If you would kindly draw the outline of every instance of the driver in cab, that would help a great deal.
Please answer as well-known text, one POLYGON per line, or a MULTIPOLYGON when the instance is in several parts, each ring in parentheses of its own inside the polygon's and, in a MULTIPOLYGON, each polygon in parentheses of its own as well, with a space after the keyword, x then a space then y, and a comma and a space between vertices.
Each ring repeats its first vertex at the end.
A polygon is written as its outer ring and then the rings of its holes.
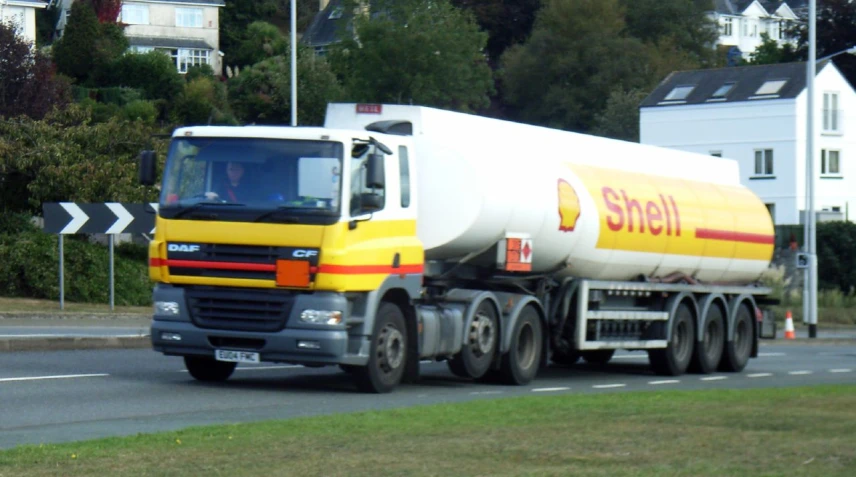
POLYGON ((226 177, 215 186, 215 191, 211 191, 204 193, 207 199, 238 203, 253 199, 252 188, 244 178, 244 167, 242 163, 229 161, 226 167, 226 177))

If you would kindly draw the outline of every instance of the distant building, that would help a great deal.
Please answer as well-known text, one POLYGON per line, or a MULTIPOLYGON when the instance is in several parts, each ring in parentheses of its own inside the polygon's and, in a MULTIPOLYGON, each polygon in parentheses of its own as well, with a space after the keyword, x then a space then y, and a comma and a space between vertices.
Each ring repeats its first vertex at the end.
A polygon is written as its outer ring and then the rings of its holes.
MULTIPOLYGON (((129 40, 131 50, 136 52, 161 51, 172 57, 179 73, 186 73, 188 67, 195 65, 209 64, 217 75, 222 74, 223 64, 219 44, 219 10, 225 6, 225 0, 134 0, 123 2, 119 21, 126 25, 125 34, 129 40)), ((51 0, 60 4, 62 9, 56 28, 57 36, 61 36, 64 30, 73 0, 51 0)))
POLYGON ((48 1, 38 0, 0 0, 0 21, 11 24, 16 28, 16 32, 31 43, 35 45, 36 37, 36 9, 45 9, 48 5, 48 1))
POLYGON ((800 22, 800 15, 809 0, 714 0, 715 8, 711 15, 719 24, 721 30, 717 45, 729 49, 729 57, 742 57, 747 60, 750 54, 762 43, 761 33, 765 33, 772 39, 781 44, 788 42, 795 44, 795 40, 787 35, 787 30, 800 22))
MULTIPOLYGON (((740 166, 741 182, 755 192, 767 205, 776 224, 798 224, 804 221, 806 178, 807 117, 806 62, 674 72, 664 79, 640 105, 640 142, 737 160, 740 166)), ((856 92, 831 60, 818 64, 815 83, 814 124, 815 137, 813 142, 815 207, 821 220, 856 220, 856 92)))

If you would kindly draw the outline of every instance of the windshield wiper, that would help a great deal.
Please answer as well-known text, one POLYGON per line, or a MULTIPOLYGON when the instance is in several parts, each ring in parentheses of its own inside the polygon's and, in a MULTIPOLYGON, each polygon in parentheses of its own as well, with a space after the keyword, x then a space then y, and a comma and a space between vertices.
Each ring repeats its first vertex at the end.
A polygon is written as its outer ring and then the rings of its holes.
MULTIPOLYGON (((308 207, 304 207, 284 205, 280 205, 274 209, 262 213, 253 221, 259 222, 266 218, 267 218, 276 214, 285 212, 294 214, 295 213, 317 216, 334 216, 333 212, 325 209, 320 209, 308 207)), ((293 215, 276 218, 278 222, 287 223, 299 223, 300 221, 299 217, 293 215)))
POLYGON ((245 206, 245 204, 241 203, 221 202, 220 201, 208 201, 201 201, 185 207, 174 214, 173 219, 179 218, 189 213, 197 210, 205 206, 213 205, 218 206, 245 206))

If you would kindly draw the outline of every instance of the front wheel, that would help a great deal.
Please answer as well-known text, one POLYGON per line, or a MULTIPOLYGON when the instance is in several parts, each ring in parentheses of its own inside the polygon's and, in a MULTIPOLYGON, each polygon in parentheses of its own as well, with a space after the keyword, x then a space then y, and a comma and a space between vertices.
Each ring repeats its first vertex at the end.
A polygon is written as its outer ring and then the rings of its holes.
POLYGON ((407 335, 404 314, 398 306, 392 303, 383 302, 377 313, 374 330, 371 338, 369 362, 366 366, 353 369, 353 373, 358 389, 364 392, 377 393, 390 393, 401 381, 406 367, 407 345, 407 335))
POLYGON ((506 384, 525 385, 532 381, 537 374, 539 367, 543 341, 541 321, 538 313, 533 307, 527 306, 521 313, 513 331, 510 350, 503 357, 500 371, 502 379, 506 384))
POLYGON ((233 362, 221 362, 209 357, 191 356, 184 356, 185 365, 190 375, 199 381, 208 382, 219 382, 227 380, 235 370, 237 363, 233 362))

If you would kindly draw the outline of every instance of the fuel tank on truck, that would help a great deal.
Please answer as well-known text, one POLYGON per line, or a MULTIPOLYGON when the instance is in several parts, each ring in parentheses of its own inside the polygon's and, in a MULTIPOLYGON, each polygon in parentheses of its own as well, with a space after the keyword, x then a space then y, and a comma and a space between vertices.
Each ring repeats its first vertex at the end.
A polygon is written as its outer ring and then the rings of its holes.
POLYGON ((655 279, 679 272, 707 282, 742 283, 756 281, 771 261, 774 245, 774 228, 767 207, 752 191, 740 184, 737 161, 693 153, 522 124, 420 106, 332 104, 327 109, 326 127, 361 129, 377 121, 398 120, 412 122, 414 170, 418 201, 417 235, 424 245, 427 260, 454 260, 487 250, 506 236, 531 238, 532 272, 561 269, 564 274, 601 280, 627 280, 643 275, 655 279))

